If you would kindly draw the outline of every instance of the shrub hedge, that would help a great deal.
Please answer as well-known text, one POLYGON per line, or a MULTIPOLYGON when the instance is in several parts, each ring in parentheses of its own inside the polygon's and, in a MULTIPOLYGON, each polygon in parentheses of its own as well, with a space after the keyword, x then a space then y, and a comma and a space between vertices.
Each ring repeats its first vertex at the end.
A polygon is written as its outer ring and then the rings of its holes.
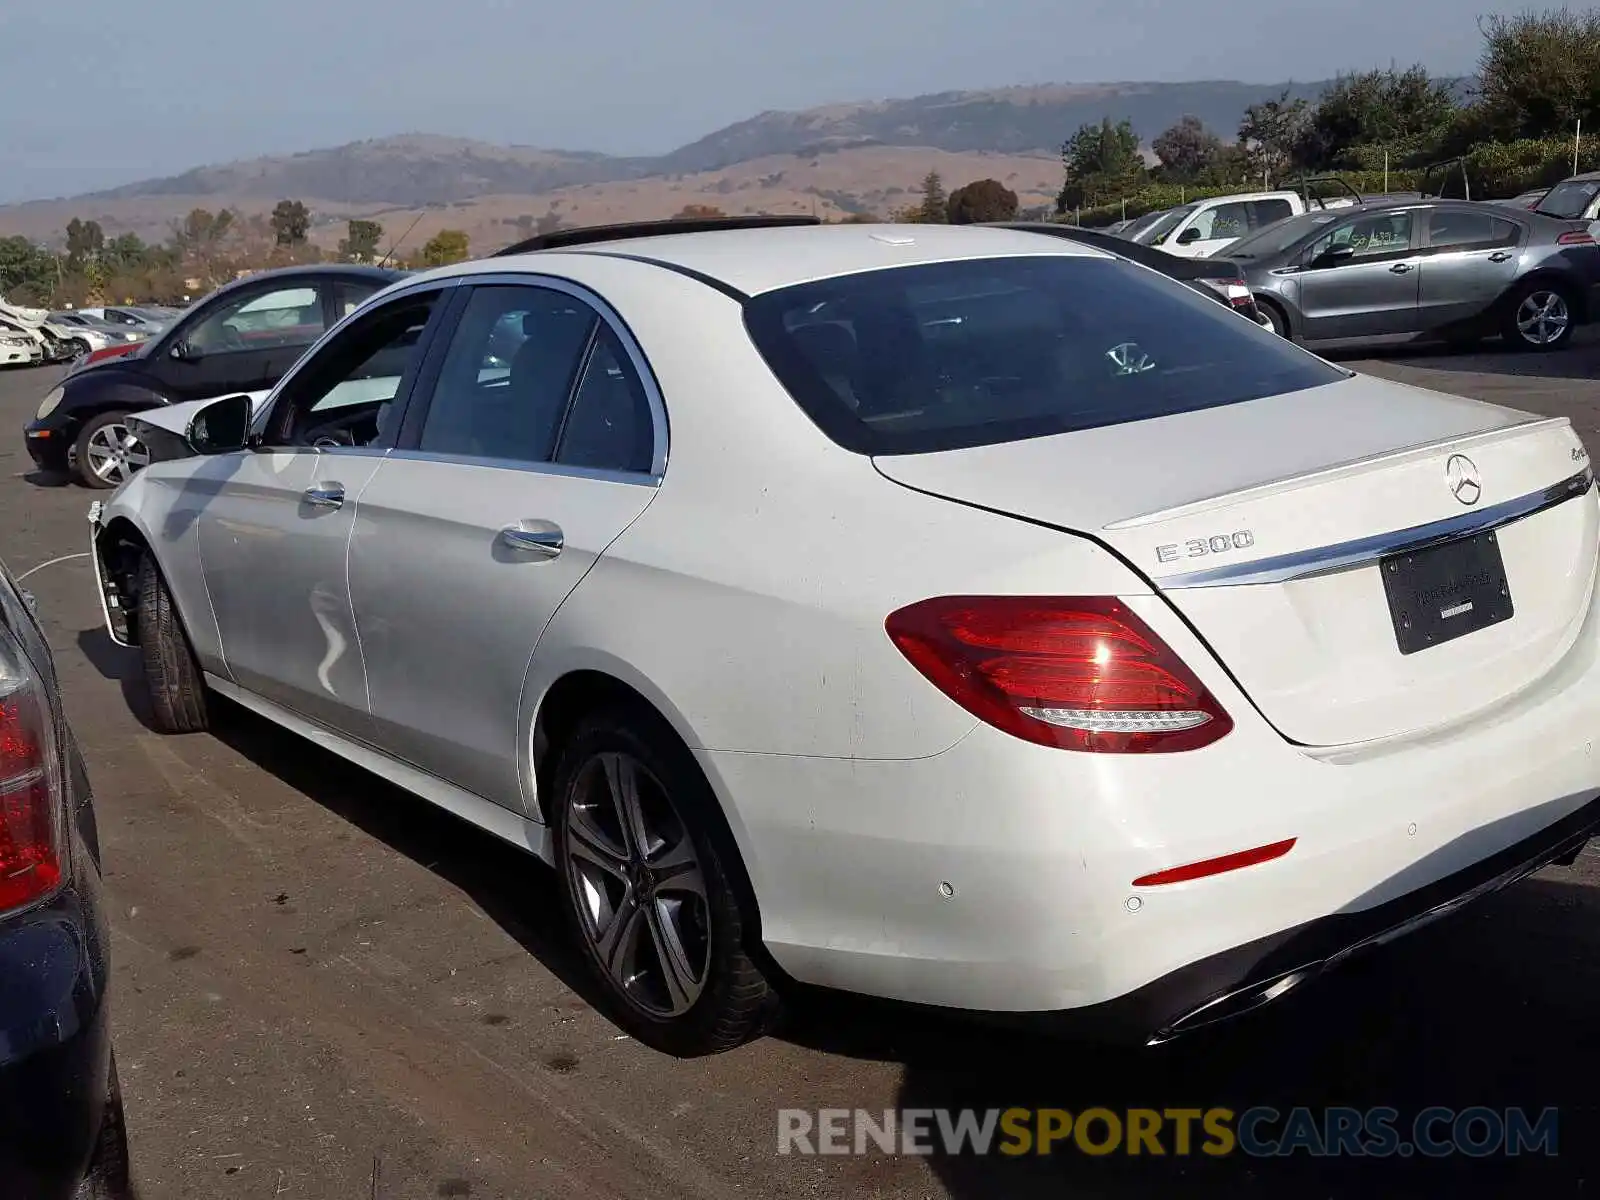
MULTIPOLYGON (((1507 198, 1525 191, 1550 186, 1571 174, 1573 145, 1569 140, 1523 140, 1514 142, 1481 144, 1464 157, 1465 174, 1474 199, 1507 198)), ((1193 200, 1253 190, 1248 182, 1222 187, 1182 187, 1176 184, 1152 184, 1126 196, 1126 215, 1130 219, 1193 200)), ((1336 173, 1363 194, 1383 191, 1385 186, 1381 148, 1363 147, 1355 155, 1361 169, 1336 173)), ((1386 179, 1388 191, 1421 191, 1426 173, 1412 164, 1392 165, 1386 179)), ((1064 214, 1090 227, 1106 225, 1123 218, 1122 201, 1064 214)), ((1461 195, 1461 167, 1452 167, 1442 189, 1439 182, 1445 177, 1436 169, 1427 181, 1430 192, 1461 195)), ((1580 171, 1600 170, 1600 137, 1580 146, 1578 165, 1580 171)), ((1280 186, 1293 187, 1293 179, 1285 179, 1280 186)), ((1340 194, 1337 190, 1323 190, 1329 196, 1340 194)))

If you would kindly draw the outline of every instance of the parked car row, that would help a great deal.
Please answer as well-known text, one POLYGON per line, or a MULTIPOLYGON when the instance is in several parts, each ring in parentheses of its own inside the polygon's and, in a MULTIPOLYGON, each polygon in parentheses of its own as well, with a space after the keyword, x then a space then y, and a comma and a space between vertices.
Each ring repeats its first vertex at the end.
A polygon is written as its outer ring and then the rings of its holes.
POLYGON ((1500 336, 1507 348, 1550 351, 1567 345, 1575 328, 1593 318, 1600 281, 1600 173, 1575 177, 1549 190, 1494 203, 1422 198, 1418 193, 1312 199, 1308 190, 1216 197, 1141 217, 1112 236, 1175 257, 1212 261, 1232 260, 1261 315, 1283 336, 1321 349, 1361 343, 1376 346, 1431 340, 1468 345, 1488 336, 1500 336))
POLYGON ((49 312, 0 302, 0 366, 47 365, 81 360, 92 353, 126 345, 136 345, 163 329, 172 318, 164 313, 142 309, 96 309, 49 312))
MULTIPOLYGON (((556 232, 487 259, 413 275, 271 275, 209 302, 172 348, 291 354, 277 385, 125 413, 151 463, 91 508, 91 552, 108 635, 140 650, 154 723, 168 733, 204 731, 220 695, 332 750, 553 865, 564 920, 611 1018, 644 1044, 678 1056, 719 1052, 759 1034, 791 984, 815 985, 1155 1043, 1255 1010, 1361 953, 1580 851, 1600 822, 1600 767, 1589 748, 1600 713, 1600 508, 1587 453, 1570 423, 1356 375, 1239 316, 1220 275, 1175 279, 1073 234, 990 227, 840 225, 772 218, 556 232)), ((1376 237, 1427 253, 1456 210, 1392 206, 1298 216, 1311 238, 1408 211, 1424 231, 1376 237)))
POLYGON ((385 268, 329 264, 263 272, 225 286, 130 350, 102 349, 45 395, 24 436, 31 455, 41 470, 69 474, 90 487, 111 488, 121 484, 148 461, 148 451, 128 429, 128 415, 162 405, 244 391, 264 395, 316 339, 343 314, 402 274, 385 268))

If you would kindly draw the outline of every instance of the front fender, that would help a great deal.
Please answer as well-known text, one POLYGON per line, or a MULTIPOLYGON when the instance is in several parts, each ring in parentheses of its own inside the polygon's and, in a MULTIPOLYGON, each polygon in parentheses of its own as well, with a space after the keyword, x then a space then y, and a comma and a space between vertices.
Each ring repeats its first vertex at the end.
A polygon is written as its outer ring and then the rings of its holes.
POLYGON ((141 412, 162 406, 165 402, 163 397, 151 387, 151 381, 133 372, 111 370, 104 373, 91 369, 66 377, 62 382, 64 393, 60 410, 82 420, 89 420, 101 413, 110 411, 141 412))
POLYGON ((168 586, 202 670, 226 676, 219 629, 204 580, 197 520, 172 520, 174 504, 183 502, 186 477, 168 478, 166 468, 139 472, 104 500, 92 503, 89 510, 91 553, 105 626, 112 641, 125 646, 137 644, 136 614, 138 601, 135 586, 139 557, 151 553, 168 586))

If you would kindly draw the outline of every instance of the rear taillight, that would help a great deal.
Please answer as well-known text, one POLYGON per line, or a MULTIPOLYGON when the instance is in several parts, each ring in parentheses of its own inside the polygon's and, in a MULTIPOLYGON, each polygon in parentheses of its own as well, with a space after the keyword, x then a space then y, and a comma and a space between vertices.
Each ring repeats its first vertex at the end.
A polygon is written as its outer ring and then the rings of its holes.
POLYGON ((885 623, 890 638, 914 666, 951 699, 987 723, 1032 743, 1067 749, 1115 753, 1186 751, 1213 743, 1232 729, 1232 720, 1192 672, 1147 625, 1114 598, 954 596, 926 600, 894 612, 885 623))
POLYGON ((18 908, 46 897, 57 889, 62 880, 63 806, 60 758, 51 706, 35 671, 0 625, 0 911, 18 908))
POLYGON ((1254 307, 1254 298, 1249 288, 1241 279, 1205 278, 1202 281, 1225 298, 1232 307, 1239 309, 1250 309, 1254 307))
POLYGON ((1570 231, 1561 233, 1557 238, 1557 243, 1561 245, 1575 245, 1594 244, 1594 239, 1588 231, 1570 231))

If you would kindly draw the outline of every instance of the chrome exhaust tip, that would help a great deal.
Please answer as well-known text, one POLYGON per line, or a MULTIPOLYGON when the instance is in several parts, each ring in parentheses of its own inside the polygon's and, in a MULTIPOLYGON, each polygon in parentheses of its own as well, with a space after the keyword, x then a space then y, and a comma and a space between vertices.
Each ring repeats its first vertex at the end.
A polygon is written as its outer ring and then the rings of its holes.
POLYGON ((1225 993, 1184 1014, 1148 1037, 1145 1044, 1150 1047, 1166 1044, 1194 1031, 1226 1022, 1266 1006, 1282 998, 1293 990, 1322 972, 1322 964, 1318 963, 1283 973, 1273 978, 1225 993))

